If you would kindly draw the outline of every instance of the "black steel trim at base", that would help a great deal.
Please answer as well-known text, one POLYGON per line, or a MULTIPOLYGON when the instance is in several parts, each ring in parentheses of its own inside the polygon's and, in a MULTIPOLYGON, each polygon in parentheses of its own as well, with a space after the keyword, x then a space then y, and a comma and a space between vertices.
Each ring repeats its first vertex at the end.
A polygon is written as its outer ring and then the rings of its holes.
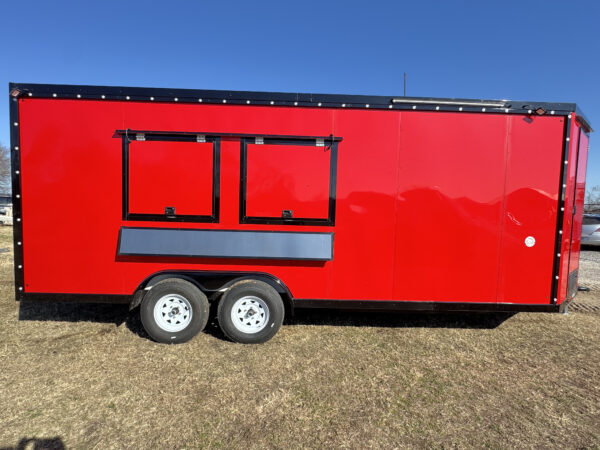
POLYGON ((132 295, 104 294, 84 294, 62 293, 39 293, 27 292, 20 295, 20 300, 24 302, 63 302, 86 303, 110 303, 127 304, 132 300, 132 295))
POLYGON ((256 106, 286 106, 322 108, 412 110, 423 111, 497 113, 518 114, 534 114, 539 107, 544 110, 543 114, 565 115, 577 111, 590 130, 591 127, 575 103, 477 99, 359 95, 298 93, 208 90, 136 87, 45 84, 23 83, 9 83, 9 91, 15 90, 17 96, 24 96, 32 98, 46 98, 115 101, 130 101, 209 104, 225 104, 256 106), (491 103, 504 105, 501 107, 493 107, 483 106, 491 103), (403 103, 393 103, 394 99, 402 99, 403 103), (409 101, 414 100, 414 104, 409 101))
POLYGON ((544 304, 489 303, 449 302, 398 301, 364 300, 330 300, 308 299, 293 299, 294 308, 300 309, 305 308, 356 310, 387 311, 412 311, 435 312, 547 312, 560 312, 560 305, 544 304))

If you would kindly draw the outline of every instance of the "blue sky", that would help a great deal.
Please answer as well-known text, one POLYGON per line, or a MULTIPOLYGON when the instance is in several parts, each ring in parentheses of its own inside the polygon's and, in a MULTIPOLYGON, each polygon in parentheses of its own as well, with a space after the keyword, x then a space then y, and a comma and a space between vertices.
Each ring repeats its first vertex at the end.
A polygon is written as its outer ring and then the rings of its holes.
MULTIPOLYGON (((567 2, 563 0, 433 1, 345 2, 311 1, 286 2, 180 1, 20 1, 3 8, 0 47, 4 62, 0 67, 0 86, 12 81, 23 82, 333 93, 397 95, 402 93, 402 73, 408 72, 408 96, 487 98, 577 102, 595 127, 600 129, 600 1, 594 0, 567 2)), ((588 172, 588 186, 600 185, 600 137, 592 134, 588 172)), ((0 142, 9 145, 8 100, 0 104, 0 142)))

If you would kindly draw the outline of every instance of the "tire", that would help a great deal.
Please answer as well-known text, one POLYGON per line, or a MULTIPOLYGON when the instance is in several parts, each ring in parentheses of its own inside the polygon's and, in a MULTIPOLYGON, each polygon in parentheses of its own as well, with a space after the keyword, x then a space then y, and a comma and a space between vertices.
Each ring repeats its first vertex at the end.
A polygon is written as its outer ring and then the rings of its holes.
POLYGON ((174 344, 188 341, 205 328, 209 315, 209 304, 206 295, 192 283, 178 278, 172 278, 161 281, 154 286, 145 294, 140 307, 140 316, 144 328, 151 338, 160 343, 174 344))
POLYGON ((280 328, 284 318, 284 306, 282 298, 276 290, 266 283, 255 280, 245 280, 232 285, 222 296, 219 302, 217 315, 220 328, 227 337, 235 342, 249 344, 263 343, 271 339, 280 328))

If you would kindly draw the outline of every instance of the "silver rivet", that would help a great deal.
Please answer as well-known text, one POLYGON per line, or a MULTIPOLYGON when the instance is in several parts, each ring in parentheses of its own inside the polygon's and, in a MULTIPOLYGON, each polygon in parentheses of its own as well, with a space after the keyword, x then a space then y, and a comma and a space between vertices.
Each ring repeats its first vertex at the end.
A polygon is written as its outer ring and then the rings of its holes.
POLYGON ((30 92, 29 94, 28 92, 28 96, 32 97, 30 96, 34 95, 30 92))
POLYGON ((53 97, 57 97, 57 94, 55 93, 52 94, 53 97))
POLYGON ((101 95, 101 98, 104 99, 106 98, 105 95, 101 95))
POLYGON ((463 109, 463 107, 459 107, 459 111, 462 111, 463 109))
POLYGON ((298 104, 297 100, 296 102, 295 100, 294 105, 297 106, 298 104))
POLYGON ((318 106, 321 107, 322 105, 321 101, 320 103, 319 101, 318 106))
POLYGON ((19 218, 17 218, 17 221, 19 222, 22 220, 19 218))
POLYGON ((247 99, 246 104, 250 104, 251 103, 249 99, 248 101, 247 99))
POLYGON ((77 94, 77 98, 81 98, 81 94, 77 94))
POLYGON ((552 115, 556 114, 555 113, 555 111, 553 110, 549 113, 552 115))
POLYGON ((482 112, 485 112, 486 110, 486 108, 482 108, 482 112))
POLYGON ((18 170, 16 170, 15 173, 18 174, 21 172, 18 170))
POLYGON ((15 150, 17 150, 18 152, 19 148, 18 146, 17 146, 15 146, 15 150))
POLYGON ((572 117, 570 113, 568 116, 568 119, 571 119, 572 117))
POLYGON ((343 102, 342 107, 346 107, 346 104, 344 103, 343 102))
POLYGON ((413 105, 412 109, 415 110, 417 108, 416 105, 413 105))
POLYGON ((441 108, 438 106, 436 106, 436 110, 439 110, 441 108))
POLYGON ((509 110, 507 107, 505 110, 505 113, 508 113, 509 111, 509 110))
POLYGON ((222 100, 223 103, 227 103, 227 100, 225 99, 222 100))
POLYGON ((177 103, 178 99, 177 96, 176 98, 175 96, 174 101, 176 101, 177 103))
POLYGON ((570 138, 568 137, 567 136, 566 141, 570 141, 570 138))
POLYGON ((13 126, 14 124, 14 126, 18 126, 18 122, 14 122, 13 126))
POLYGON ((150 100, 153 101, 154 101, 154 97, 150 97, 150 100))
POLYGON ((19 287, 19 291, 22 291, 24 289, 21 287, 19 287))
POLYGON ((16 198, 20 198, 20 194, 18 194, 17 193, 16 198))
POLYGON ((21 245, 21 241, 20 241, 16 244, 20 246, 21 245))
POLYGON ((554 302, 557 302, 557 298, 554 298, 554 302))
POLYGON ((562 234, 562 230, 559 230, 559 234, 562 234))
POLYGON ((568 164, 568 161, 564 161, 564 164, 568 164))
POLYGON ((561 207, 561 212, 564 212, 564 207, 561 207))
POLYGON ((365 107, 368 108, 371 106, 368 104, 366 104, 365 107))
POLYGON ((565 184, 563 184, 563 188, 566 188, 567 185, 565 184))
POLYGON ((202 102, 203 101, 201 97, 200 99, 199 97, 198 102, 202 102))
POLYGON ((555 280, 556 278, 558 281, 559 277, 560 276, 555 276, 555 280))
POLYGON ((387 108, 392 109, 393 107, 393 105, 389 105, 389 107, 387 108))
POLYGON ((18 268, 21 269, 22 269, 22 265, 18 265, 18 268))
POLYGON ((274 105, 274 101, 270 101, 270 104, 273 105, 274 105))
POLYGON ((130 96, 126 96, 126 99, 129 100, 130 100, 130 96))
POLYGON ((531 114, 532 112, 532 111, 530 108, 528 111, 528 114, 531 114))
POLYGON ((559 253, 558 252, 557 257, 560 257, 562 255, 559 253))

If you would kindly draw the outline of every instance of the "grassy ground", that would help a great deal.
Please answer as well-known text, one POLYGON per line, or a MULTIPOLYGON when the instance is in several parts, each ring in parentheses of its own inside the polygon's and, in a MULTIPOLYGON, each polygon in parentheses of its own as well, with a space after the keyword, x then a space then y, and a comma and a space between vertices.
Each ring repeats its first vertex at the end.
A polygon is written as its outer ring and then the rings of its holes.
MULTIPOLYGON (((600 314, 591 309, 566 315, 548 314, 484 315, 439 315, 361 314, 326 312, 305 313, 288 322, 271 342, 257 346, 242 346, 225 341, 214 325, 186 345, 164 346, 148 341, 137 318, 122 307, 100 305, 20 304, 13 301, 12 250, 0 254, 0 447, 35 446, 54 448, 287 448, 502 447, 535 448, 558 447, 600 448, 600 314)), ((0 229, 0 248, 12 247, 9 227, 0 229)), ((581 298, 589 304, 600 304, 600 292, 596 288, 581 298)))

